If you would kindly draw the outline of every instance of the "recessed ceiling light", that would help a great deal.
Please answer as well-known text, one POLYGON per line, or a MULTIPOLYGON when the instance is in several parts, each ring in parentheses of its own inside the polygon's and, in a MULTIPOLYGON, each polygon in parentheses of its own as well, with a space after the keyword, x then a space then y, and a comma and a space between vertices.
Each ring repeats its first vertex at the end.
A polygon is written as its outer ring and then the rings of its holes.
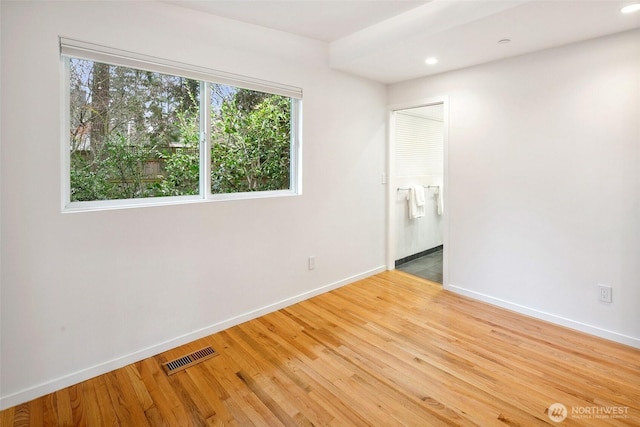
POLYGON ((434 65, 438 63, 438 58, 434 57, 430 57, 426 59, 425 62, 428 65, 434 65))
POLYGON ((507 44, 511 42, 511 39, 505 38, 506 39, 502 39, 497 42, 499 44, 507 44))
POLYGON ((620 10, 621 12, 626 14, 635 12, 640 11, 640 3, 634 3, 636 4, 631 4, 624 7, 620 10))

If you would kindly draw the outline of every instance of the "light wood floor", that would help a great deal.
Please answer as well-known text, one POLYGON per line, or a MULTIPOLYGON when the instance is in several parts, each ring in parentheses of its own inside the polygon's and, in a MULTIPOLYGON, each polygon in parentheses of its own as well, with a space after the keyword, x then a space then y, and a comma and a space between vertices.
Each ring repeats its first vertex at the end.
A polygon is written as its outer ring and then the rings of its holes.
POLYGON ((0 413, 1 426, 47 426, 51 425, 194 426, 208 425, 257 426, 402 426, 474 425, 478 426, 595 425, 640 425, 640 351, 552 325, 449 293, 437 285, 400 272, 386 272, 243 324, 166 353, 145 360, 7 410, 0 413), (208 345, 222 354, 167 378, 159 364, 208 345), (553 403, 563 403, 570 413, 564 422, 556 424, 545 413, 553 403), (616 408, 618 418, 583 413, 593 407, 616 408))

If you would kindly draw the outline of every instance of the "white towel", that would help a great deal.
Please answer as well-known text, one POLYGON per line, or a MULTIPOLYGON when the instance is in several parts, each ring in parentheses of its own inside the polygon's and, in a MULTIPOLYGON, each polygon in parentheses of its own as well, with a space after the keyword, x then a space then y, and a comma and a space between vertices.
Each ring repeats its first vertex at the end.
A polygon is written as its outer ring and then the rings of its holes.
POLYGON ((443 187, 440 186, 436 187, 435 197, 436 201, 437 213, 440 217, 443 213, 443 199, 442 192, 443 194, 442 188, 443 187))
POLYGON ((407 198, 409 210, 409 218, 413 219, 425 216, 425 202, 424 187, 421 185, 414 185, 409 188, 409 191, 406 198, 407 198))

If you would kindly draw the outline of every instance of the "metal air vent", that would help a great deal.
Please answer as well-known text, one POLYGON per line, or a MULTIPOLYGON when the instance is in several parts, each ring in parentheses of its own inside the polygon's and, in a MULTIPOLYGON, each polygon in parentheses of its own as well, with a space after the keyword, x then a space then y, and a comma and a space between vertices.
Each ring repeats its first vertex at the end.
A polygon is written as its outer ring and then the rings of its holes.
POLYGON ((218 355, 218 354, 212 347, 208 346, 204 348, 171 361, 162 364, 163 367, 168 376, 183 370, 196 364, 218 355))

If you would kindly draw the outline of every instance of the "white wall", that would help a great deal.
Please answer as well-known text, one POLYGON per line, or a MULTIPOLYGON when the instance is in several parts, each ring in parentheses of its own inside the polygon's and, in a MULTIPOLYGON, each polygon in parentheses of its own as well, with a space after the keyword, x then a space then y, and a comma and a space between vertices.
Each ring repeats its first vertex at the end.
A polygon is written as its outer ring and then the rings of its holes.
POLYGON ((386 87, 328 69, 325 44, 156 2, 5 2, 1 2, 2 94, 1 168, 2 238, 0 390, 3 408, 143 358, 265 312, 384 269, 384 188, 379 181, 384 168, 386 87), (168 59, 302 87, 304 91, 303 152, 303 196, 296 197, 220 202, 62 214, 60 181, 61 85, 58 35, 168 59), (307 256, 317 256, 316 270, 307 271, 307 256))
POLYGON ((390 86, 389 103, 394 104, 441 96, 449 96, 449 187, 447 205, 449 224, 449 289, 588 332, 640 347, 640 138, 640 32, 634 31, 390 86), (613 285, 613 303, 609 305, 597 301, 597 283, 613 285))

